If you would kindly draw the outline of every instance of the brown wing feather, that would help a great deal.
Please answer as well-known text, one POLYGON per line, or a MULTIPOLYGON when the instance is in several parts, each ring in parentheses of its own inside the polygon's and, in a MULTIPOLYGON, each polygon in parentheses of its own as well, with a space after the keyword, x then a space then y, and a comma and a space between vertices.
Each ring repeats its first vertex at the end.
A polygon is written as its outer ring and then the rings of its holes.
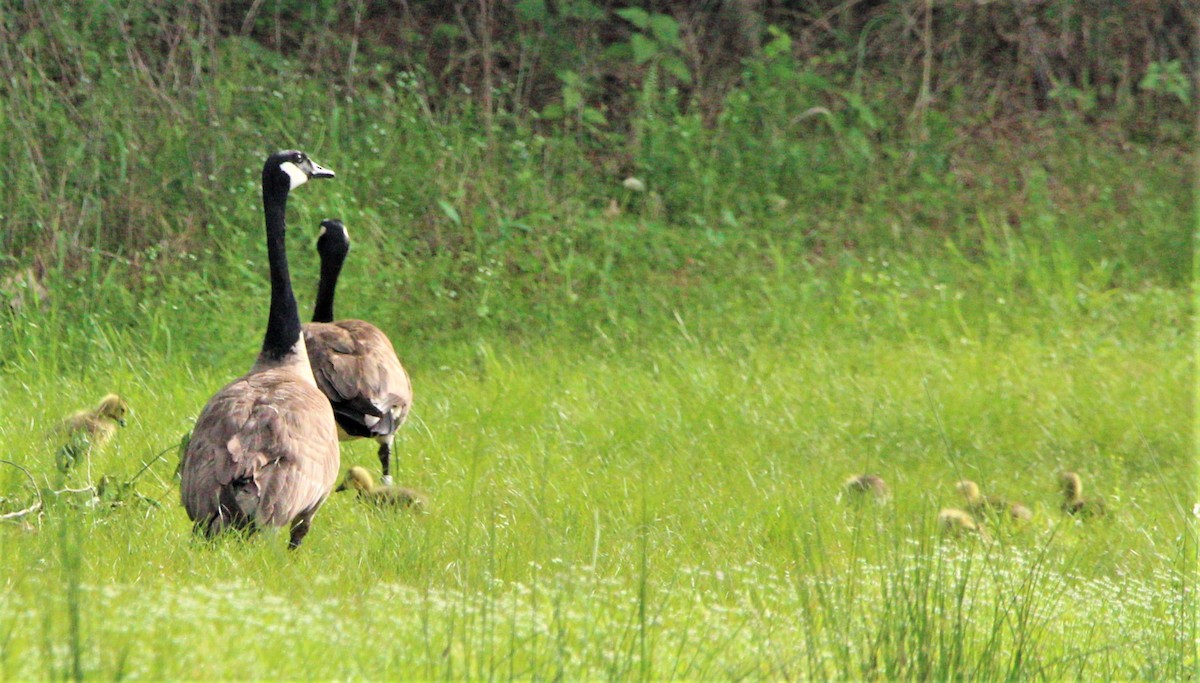
POLYGON ((332 323, 312 323, 305 325, 305 338, 311 365, 318 385, 340 414, 359 413, 354 417, 374 434, 381 436, 394 432, 406 419, 412 403, 412 389, 409 377, 397 357, 392 344, 385 334, 369 323, 359 320, 343 320, 332 323), (379 421, 369 418, 391 414, 392 419, 379 421))
MULTIPOLYGON (((181 474, 181 498, 192 521, 204 522, 220 515, 222 501, 238 500, 240 510, 260 526, 284 526, 301 513, 316 509, 333 488, 340 463, 336 433, 328 400, 314 387, 283 367, 254 373, 229 384, 212 397, 198 419, 186 451, 181 474)), ((251 520, 217 521, 217 527, 251 520)))

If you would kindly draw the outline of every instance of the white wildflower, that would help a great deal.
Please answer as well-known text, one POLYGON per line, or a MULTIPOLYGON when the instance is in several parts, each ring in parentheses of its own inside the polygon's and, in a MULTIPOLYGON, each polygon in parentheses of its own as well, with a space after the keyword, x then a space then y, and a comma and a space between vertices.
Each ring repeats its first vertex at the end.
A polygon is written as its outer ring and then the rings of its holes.
POLYGON ((644 192, 646 189, 646 185, 640 178, 630 176, 626 178, 622 183, 623 187, 634 192, 644 192))

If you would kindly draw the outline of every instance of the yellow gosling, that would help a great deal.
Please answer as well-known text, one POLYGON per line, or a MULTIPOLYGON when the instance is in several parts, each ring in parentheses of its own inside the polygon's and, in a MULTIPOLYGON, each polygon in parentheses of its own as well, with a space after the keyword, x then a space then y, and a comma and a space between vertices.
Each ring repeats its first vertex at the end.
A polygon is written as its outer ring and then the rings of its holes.
POLYGON ((968 512, 954 508, 945 508, 939 511, 937 519, 939 529, 944 535, 963 536, 971 534, 977 535, 984 540, 991 540, 986 532, 968 512))
POLYGON ((352 489, 357 491, 360 499, 376 505, 404 508, 410 508, 419 512, 425 512, 427 503, 425 496, 419 492, 405 487, 390 485, 376 485, 367 469, 360 466, 354 466, 348 471, 342 483, 335 490, 339 492, 352 489))
POLYGON ((118 426, 124 426, 129 404, 117 394, 107 394, 95 409, 79 411, 66 418, 57 428, 56 432, 65 436, 65 442, 56 453, 56 463, 60 471, 66 473, 93 450, 102 446, 112 438, 118 426))
POLYGON ((1104 516, 1106 512, 1106 507, 1102 498, 1084 498, 1082 482, 1078 474, 1070 471, 1066 471, 1060 474, 1059 481, 1064 498, 1061 508, 1065 513, 1083 518, 1104 516))
POLYGON ((963 479, 956 484, 956 488, 966 499, 967 510, 973 515, 982 518, 1010 519, 1014 521, 1026 521, 1032 518, 1032 513, 1028 507, 1016 502, 1010 502, 1002 498, 994 496, 984 496, 975 482, 963 479))
POLYGON ((842 488, 848 494, 853 497, 860 497, 869 494, 879 503, 885 503, 890 497, 890 492, 884 480, 875 474, 863 474, 851 477, 845 481, 842 488))
POLYGON ((1032 511, 1026 506, 1020 503, 1014 502, 1009 504, 1009 517, 1014 520, 1019 521, 1027 521, 1032 519, 1032 511))

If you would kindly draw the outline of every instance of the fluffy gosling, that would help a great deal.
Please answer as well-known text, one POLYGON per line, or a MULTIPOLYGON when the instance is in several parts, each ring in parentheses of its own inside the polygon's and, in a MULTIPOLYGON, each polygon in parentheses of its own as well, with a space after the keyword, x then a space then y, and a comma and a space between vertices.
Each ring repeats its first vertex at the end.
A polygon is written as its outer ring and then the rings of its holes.
POLYGON ((877 475, 868 473, 851 477, 844 482, 842 488, 845 493, 852 497, 862 497, 869 494, 879 503, 887 502, 890 497, 890 493, 888 487, 883 479, 877 475))
POLYGON ((1026 521, 1032 518, 1032 514, 1029 508, 1017 502, 1010 502, 1002 498, 994 496, 983 496, 977 484, 973 481, 963 479, 956 484, 956 488, 966 499, 967 511, 976 517, 985 518, 1009 519, 1013 521, 1026 521))
POLYGON ((58 427, 56 431, 65 436, 65 442, 56 452, 56 465, 61 472, 66 473, 93 450, 102 446, 112 438, 118 426, 124 426, 128 407, 126 401, 116 394, 107 394, 95 409, 79 411, 66 418, 58 427))
POLYGON ((417 491, 404 487, 392 485, 376 485, 371 475, 365 467, 355 466, 348 471, 343 481, 335 490, 339 492, 351 489, 356 490, 360 499, 375 505, 402 508, 411 508, 416 511, 424 512, 426 508, 426 500, 424 495, 417 491))
POLYGON ((990 539, 987 533, 967 511, 954 508, 944 508, 938 512, 937 520, 938 528, 944 535, 963 536, 974 534, 986 541, 990 539))
POLYGON ((1087 518, 1104 516, 1106 512, 1106 507, 1102 498, 1086 498, 1082 497, 1083 489, 1081 480, 1078 474, 1070 471, 1060 473, 1059 482, 1064 498, 1061 509, 1069 515, 1087 518))

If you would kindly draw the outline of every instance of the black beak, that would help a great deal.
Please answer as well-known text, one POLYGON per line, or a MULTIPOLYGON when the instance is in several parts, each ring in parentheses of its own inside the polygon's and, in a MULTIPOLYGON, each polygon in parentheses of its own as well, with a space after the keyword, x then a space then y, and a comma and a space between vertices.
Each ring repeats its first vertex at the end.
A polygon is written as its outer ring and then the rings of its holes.
POLYGON ((323 167, 310 159, 308 161, 308 168, 304 169, 311 179, 324 178, 331 178, 335 177, 335 173, 331 170, 323 167))

